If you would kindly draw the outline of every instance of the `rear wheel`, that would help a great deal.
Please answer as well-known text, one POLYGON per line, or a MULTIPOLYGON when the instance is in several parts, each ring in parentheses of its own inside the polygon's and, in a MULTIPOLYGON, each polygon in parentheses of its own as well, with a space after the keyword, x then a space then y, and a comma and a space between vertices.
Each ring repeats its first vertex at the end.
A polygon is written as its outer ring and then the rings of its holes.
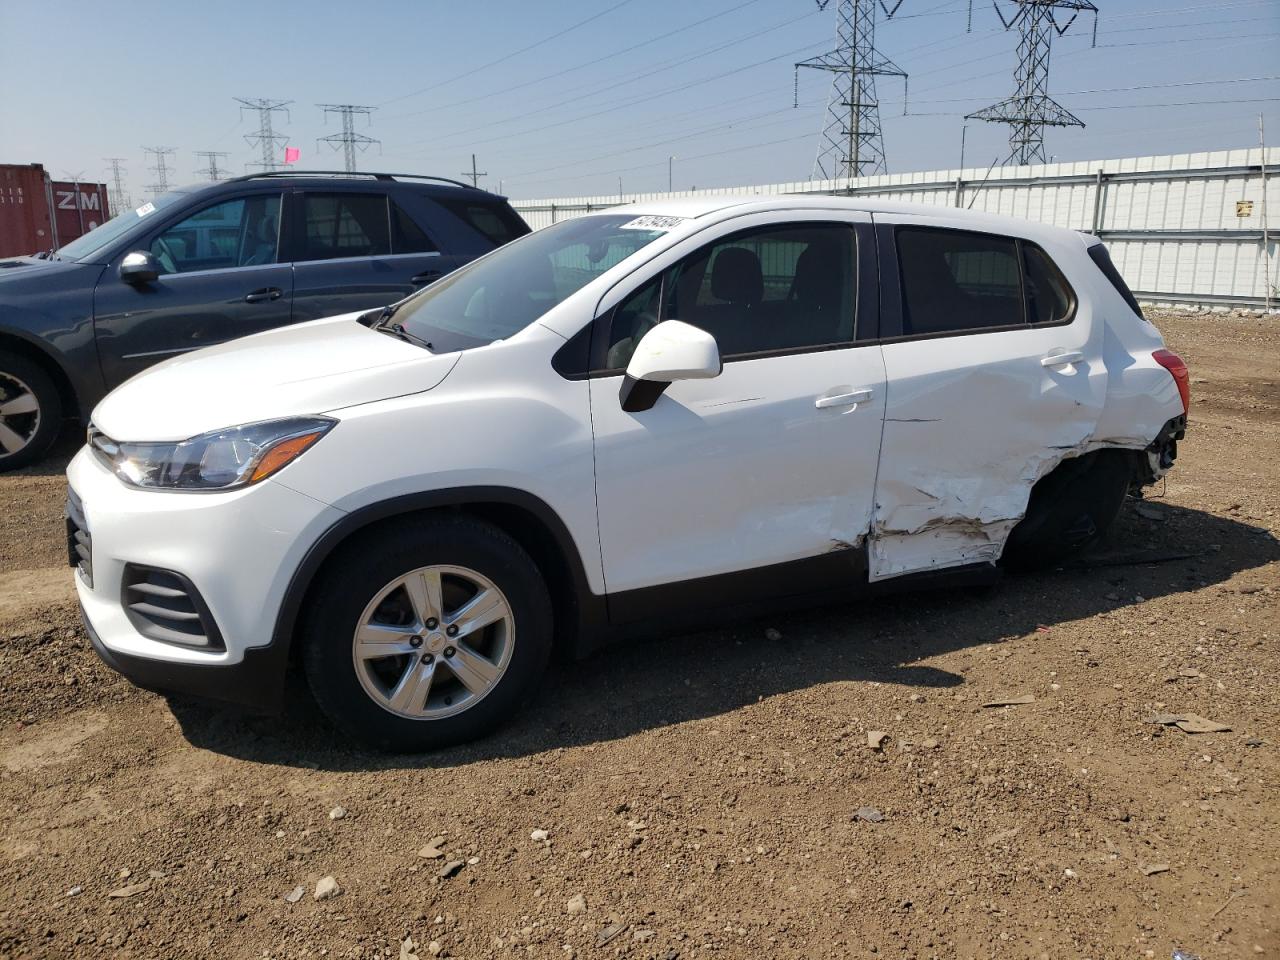
POLYGON ((1103 450, 1068 459, 1037 483, 1032 492, 1025 517, 1012 531, 1003 553, 1002 563, 1011 569, 1028 570, 1054 566, 1082 553, 1102 539, 1115 521, 1126 495, 1133 473, 1133 455, 1129 451, 1103 450))
POLYGON ((0 472, 16 469, 37 461, 45 454, 56 439, 62 422, 62 404, 57 388, 46 372, 37 364, 21 356, 0 351, 0 472))
POLYGON ((308 595, 314 600, 304 621, 306 673, 317 702, 339 727, 368 746, 399 752, 411 752, 453 745, 483 736, 511 716, 535 690, 548 661, 552 639, 551 603, 544 583, 530 556, 512 539, 494 526, 462 516, 410 520, 397 527, 386 525, 340 552, 308 595))

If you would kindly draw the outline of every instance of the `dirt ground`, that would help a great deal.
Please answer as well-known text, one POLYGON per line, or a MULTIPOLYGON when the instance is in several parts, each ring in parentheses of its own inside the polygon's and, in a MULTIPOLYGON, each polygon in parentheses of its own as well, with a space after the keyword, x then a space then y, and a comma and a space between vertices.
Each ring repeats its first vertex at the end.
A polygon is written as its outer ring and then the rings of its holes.
POLYGON ((498 736, 425 758, 371 756, 344 743, 297 688, 283 717, 263 720, 137 691, 97 663, 77 622, 61 532, 64 463, 79 441, 70 434, 50 466, 0 478, 0 957, 554 957, 701 958, 938 957, 1167 958, 1179 947, 1206 959, 1280 954, 1280 429, 1280 328, 1274 318, 1170 314, 1157 319, 1194 376, 1191 427, 1175 472, 1140 510, 1128 504, 1112 541, 1082 565, 1008 580, 994 591, 933 593, 724 626, 722 630, 624 645, 553 674, 535 705, 498 736), (1195 735, 1147 722, 1155 712, 1194 713, 1231 726, 1231 732, 1195 735), (331 875, 343 892, 318 902, 316 882, 331 875), (983 703, 1026 695, 1034 702, 990 708, 983 703), (868 747, 868 731, 888 734, 879 751, 868 747))

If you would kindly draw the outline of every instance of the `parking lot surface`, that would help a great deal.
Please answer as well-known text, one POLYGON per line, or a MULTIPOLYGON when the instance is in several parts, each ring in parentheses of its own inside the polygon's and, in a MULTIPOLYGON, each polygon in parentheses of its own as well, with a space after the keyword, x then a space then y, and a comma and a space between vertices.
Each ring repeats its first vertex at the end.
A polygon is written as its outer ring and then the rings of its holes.
POLYGON ((1280 684, 1280 347, 1274 318, 1174 313, 1156 319, 1193 376, 1190 428, 1174 473, 1141 504, 1129 503, 1109 544, 1069 569, 1008 579, 995 590, 896 597, 621 646, 554 672, 533 707, 500 734, 468 747, 410 759, 358 752, 330 728, 298 687, 283 718, 258 719, 136 690, 97 662, 78 623, 62 537, 63 467, 79 441, 71 430, 50 463, 0 479, 0 957, 806 957, 1169 957, 1175 947, 1206 957, 1280 956, 1280 684), (1231 730, 1198 734, 1151 721, 1156 714, 1197 715, 1231 730))

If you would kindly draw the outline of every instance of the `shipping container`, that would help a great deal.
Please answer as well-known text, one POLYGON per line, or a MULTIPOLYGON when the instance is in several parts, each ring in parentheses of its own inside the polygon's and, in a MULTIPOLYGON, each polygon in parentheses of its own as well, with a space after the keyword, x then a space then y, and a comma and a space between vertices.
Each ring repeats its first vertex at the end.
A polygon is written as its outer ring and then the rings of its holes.
POLYGON ((53 248, 57 243, 52 211, 53 207, 50 183, 46 172, 41 164, 0 164, 0 257, 27 255, 53 248))
POLYGON ((69 243, 109 219, 108 206, 108 194, 106 185, 98 183, 54 181, 50 183, 54 221, 56 246, 60 247, 69 243))

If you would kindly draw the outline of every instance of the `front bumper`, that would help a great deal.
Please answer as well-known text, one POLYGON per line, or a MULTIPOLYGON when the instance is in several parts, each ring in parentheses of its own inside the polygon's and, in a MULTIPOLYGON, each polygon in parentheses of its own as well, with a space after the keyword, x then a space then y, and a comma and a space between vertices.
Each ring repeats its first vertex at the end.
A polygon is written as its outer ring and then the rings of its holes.
POLYGON ((268 480, 242 490, 213 495, 139 490, 126 486, 86 448, 75 457, 67 471, 78 521, 88 532, 91 576, 81 566, 74 575, 83 618, 96 651, 106 663, 143 687, 189 693, 269 709, 279 705, 288 653, 288 638, 275 637, 278 613, 292 576, 313 543, 343 515, 341 511, 268 480), (156 638, 165 634, 149 629, 128 609, 127 572, 141 567, 174 572, 194 586, 218 635, 218 644, 190 645, 156 638))

